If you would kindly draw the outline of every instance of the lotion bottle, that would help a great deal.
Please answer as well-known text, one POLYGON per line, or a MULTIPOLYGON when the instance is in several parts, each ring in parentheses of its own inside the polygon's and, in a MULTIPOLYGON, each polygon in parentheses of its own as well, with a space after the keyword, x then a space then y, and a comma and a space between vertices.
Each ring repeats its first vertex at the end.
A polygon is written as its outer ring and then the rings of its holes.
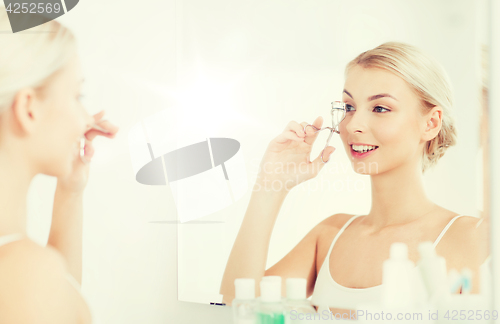
POLYGON ((448 282, 446 264, 446 260, 441 256, 437 255, 432 243, 433 242, 427 241, 419 244, 418 249, 421 257, 417 265, 423 279, 430 301, 430 305, 444 304, 450 302, 450 295, 447 282, 448 282))
POLYGON ((235 298, 232 303, 234 324, 255 324, 255 310, 256 306, 255 293, 255 279, 251 278, 240 278, 235 280, 235 298))
POLYGON ((307 280, 304 278, 286 278, 286 296, 285 307, 286 313, 285 324, 293 324, 306 323, 308 322, 307 318, 312 318, 309 314, 316 313, 316 311, 306 296, 306 292, 307 280))
POLYGON ((281 278, 280 281, 274 280, 262 280, 260 283, 260 290, 261 294, 259 302, 257 307, 256 318, 257 316, 256 324, 285 324, 285 310, 281 294, 281 278))
POLYGON ((383 307, 393 309, 412 308, 414 304, 412 277, 412 273, 414 265, 412 261, 408 259, 408 248, 405 243, 395 242, 390 246, 390 258, 384 261, 383 266, 383 278, 382 303, 383 307))

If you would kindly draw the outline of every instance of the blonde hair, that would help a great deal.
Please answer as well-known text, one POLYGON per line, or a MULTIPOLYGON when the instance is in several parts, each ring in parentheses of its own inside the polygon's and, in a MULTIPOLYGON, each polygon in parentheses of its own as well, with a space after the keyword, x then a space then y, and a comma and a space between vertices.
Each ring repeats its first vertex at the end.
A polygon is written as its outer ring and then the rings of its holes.
MULTIPOLYGON (((24 88, 30 87, 36 89, 39 94, 43 94, 43 89, 49 79, 59 71, 69 60, 76 51, 76 43, 73 35, 69 30, 53 19, 52 21, 32 28, 24 32, 0 34, 0 115, 11 105, 17 92, 24 88)), ((10 31, 11 29, 5 7, 0 7, 0 31, 10 31)))
POLYGON ((425 144, 422 157, 422 172, 436 164, 439 159, 443 156, 448 148, 456 144, 456 130, 454 118, 451 114, 453 103, 451 83, 448 76, 442 66, 431 57, 427 55, 414 46, 399 42, 387 42, 375 48, 362 53, 346 65, 345 74, 346 78, 351 68, 357 65, 367 68, 381 68, 393 73, 405 80, 420 99, 422 103, 422 115, 428 113, 433 107, 438 106, 442 108, 442 123, 441 128, 437 136, 425 144))

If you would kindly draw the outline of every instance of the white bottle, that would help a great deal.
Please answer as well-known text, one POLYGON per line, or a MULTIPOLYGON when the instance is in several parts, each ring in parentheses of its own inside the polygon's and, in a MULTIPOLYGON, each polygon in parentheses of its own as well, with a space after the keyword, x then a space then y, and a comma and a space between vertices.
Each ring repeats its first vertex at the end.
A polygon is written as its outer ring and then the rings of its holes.
POLYGON ((408 259, 408 248, 405 243, 395 242, 390 246, 390 258, 384 261, 383 266, 383 275, 382 304, 384 308, 397 309, 403 308, 405 309, 414 307, 413 286, 412 282, 414 263, 408 259))
POLYGON ((446 264, 446 260, 437 254, 431 241, 427 241, 419 244, 418 249, 421 257, 417 265, 422 277, 430 300, 430 304, 436 306, 439 304, 447 304, 450 300, 450 295, 448 287, 448 282, 446 264))
POLYGON ((283 324, 285 316, 285 310, 281 293, 281 277, 280 280, 269 280, 263 279, 260 283, 260 289, 261 295, 257 306, 256 313, 256 323, 261 324, 266 324, 270 323, 277 324, 283 324))
POLYGON ((304 278, 286 278, 286 292, 285 309, 286 311, 285 324, 293 324, 306 323, 310 322, 313 317, 306 314, 313 314, 317 312, 309 300, 306 298, 307 280, 304 278))
POLYGON ((255 324, 255 312, 256 308, 255 291, 255 279, 251 278, 240 278, 235 280, 235 298, 232 303, 233 313, 233 324, 255 324))

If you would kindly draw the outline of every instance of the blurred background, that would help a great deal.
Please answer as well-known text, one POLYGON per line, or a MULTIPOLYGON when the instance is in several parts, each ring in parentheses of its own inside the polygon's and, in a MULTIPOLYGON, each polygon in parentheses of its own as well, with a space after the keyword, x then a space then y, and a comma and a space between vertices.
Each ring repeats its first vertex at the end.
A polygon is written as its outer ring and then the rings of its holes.
MULTIPOLYGON (((427 171, 424 176, 427 193, 436 203, 457 213, 480 217, 486 209, 483 174, 485 137, 480 131, 485 112, 485 72, 488 54, 487 11, 486 0, 342 1, 338 0, 294 1, 167 0, 115 1, 86 0, 58 20, 71 28, 77 37, 86 80, 84 88, 85 104, 92 115, 105 109, 105 117, 121 127, 116 139, 97 138, 89 183, 84 196, 83 289, 93 309, 96 323, 231 323, 230 307, 208 305, 220 301, 219 286, 229 253, 247 207, 259 163, 269 141, 283 130, 290 120, 311 122, 319 115, 329 124, 330 102, 341 99, 345 65, 358 54, 388 41, 403 41, 417 46, 437 59, 449 74, 455 93, 454 115, 458 130, 458 144, 447 151, 436 167, 427 171), (151 133, 157 131, 167 137, 164 153, 213 137, 226 137, 238 140, 248 189, 242 197, 214 213, 201 217, 195 222, 179 223, 175 200, 190 195, 190 190, 178 191, 175 199, 170 186, 149 186, 136 182, 129 135, 139 125, 151 133), (165 123, 154 126, 149 121, 161 115, 165 123)), ((367 214, 371 203, 369 178, 353 172, 339 137, 335 134, 331 143, 337 150, 317 178, 302 184, 289 194, 280 212, 270 244, 268 268, 281 259, 317 223, 335 213, 367 214)), ((38 175, 29 192, 28 229, 31 237, 44 245, 47 240, 56 179, 38 175)), ((311 158, 319 155, 327 136, 322 133, 314 147, 311 158)))

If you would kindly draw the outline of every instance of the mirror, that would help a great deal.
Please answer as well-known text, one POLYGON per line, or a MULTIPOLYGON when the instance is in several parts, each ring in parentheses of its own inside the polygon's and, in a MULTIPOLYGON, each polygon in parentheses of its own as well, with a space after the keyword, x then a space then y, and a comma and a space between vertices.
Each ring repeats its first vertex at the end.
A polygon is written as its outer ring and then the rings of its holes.
MULTIPOLYGON (((214 305, 223 301, 219 291, 226 263, 246 211, 261 159, 269 142, 283 130, 289 121, 312 123, 317 116, 322 116, 327 125, 332 101, 341 100, 345 65, 358 55, 387 41, 400 41, 414 45, 433 57, 444 67, 452 83, 455 104, 453 113, 457 129, 457 144, 447 151, 434 168, 428 170, 424 175, 426 193, 435 204, 460 214, 483 218, 487 213, 487 186, 483 173, 487 160, 485 144, 485 91, 484 82, 487 53, 487 14, 485 1, 462 0, 458 1, 392 1, 377 2, 366 0, 353 2, 337 1, 221 1, 177 0, 177 51, 178 103, 176 124, 189 126, 177 139, 178 147, 199 144, 210 152, 216 152, 213 139, 224 139, 234 142, 233 154, 228 155, 218 164, 208 158, 204 178, 170 187, 179 207, 182 201, 184 212, 178 211, 178 300, 214 305)), ((336 213, 367 214, 371 205, 370 177, 354 172, 339 135, 335 133, 329 143, 336 148, 331 160, 317 177, 301 184, 290 192, 281 208, 271 236, 266 269, 280 260, 319 222, 336 213)), ((311 159, 318 157, 329 134, 325 132, 318 137, 311 153, 311 159)))

